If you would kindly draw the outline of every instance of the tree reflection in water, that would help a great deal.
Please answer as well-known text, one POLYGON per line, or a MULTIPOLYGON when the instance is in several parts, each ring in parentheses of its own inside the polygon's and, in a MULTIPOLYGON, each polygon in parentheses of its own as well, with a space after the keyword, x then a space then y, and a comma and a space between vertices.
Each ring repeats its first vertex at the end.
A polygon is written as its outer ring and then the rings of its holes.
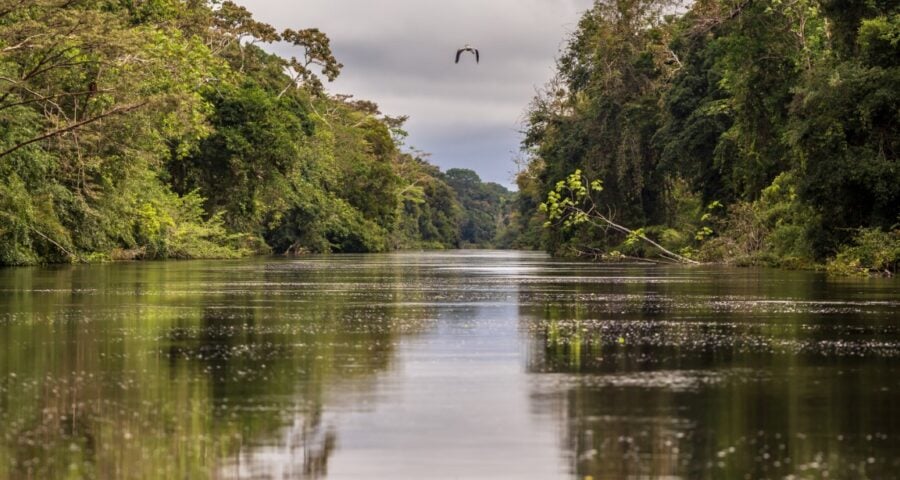
POLYGON ((900 389, 900 331, 896 281, 831 283, 819 274, 748 270, 676 269, 572 263, 520 252, 450 252, 230 262, 177 262, 0 270, 0 478, 309 478, 371 476, 394 478, 472 477, 661 479, 666 478, 898 478, 900 417, 895 407, 900 389))
POLYGON ((428 307, 397 311, 392 302, 396 295, 392 288, 366 290, 366 302, 354 302, 362 286, 326 266, 314 269, 272 268, 244 263, 237 269, 226 263, 172 262, 168 263, 8 270, 0 273, 0 344, 0 478, 66 478, 205 478, 238 475, 270 477, 279 469, 304 478, 322 478, 339 441, 326 413, 348 389, 358 394, 372 388, 374 374, 389 369, 397 331, 415 332, 428 307), (312 276, 315 284, 302 285, 312 276))
POLYGON ((282 437, 274 444, 245 450, 241 449, 220 471, 222 478, 273 478, 312 479, 325 478, 328 471, 328 461, 337 446, 337 435, 334 427, 323 425, 321 411, 310 415, 295 415, 292 425, 282 429, 282 437))
POLYGON ((900 366, 895 361, 900 330, 891 319, 894 312, 890 289, 861 293, 850 286, 824 284, 815 274, 767 272, 774 277, 752 282, 738 272, 735 278, 704 280, 700 271, 696 281, 664 283, 653 278, 641 285, 610 282, 572 288, 578 292, 542 293, 538 287, 520 298, 523 327, 531 332, 527 369, 535 376, 532 399, 536 413, 555 415, 562 425, 564 453, 576 478, 660 479, 667 478, 896 478, 900 462, 895 435, 900 429, 900 418, 891 402, 900 377, 900 366), (579 299, 568 304, 557 300, 566 297, 579 299))

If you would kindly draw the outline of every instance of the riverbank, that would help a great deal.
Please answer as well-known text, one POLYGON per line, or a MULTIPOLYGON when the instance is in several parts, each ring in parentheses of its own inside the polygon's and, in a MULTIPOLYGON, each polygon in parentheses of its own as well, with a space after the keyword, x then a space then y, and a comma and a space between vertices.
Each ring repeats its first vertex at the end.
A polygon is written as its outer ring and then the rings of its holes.
MULTIPOLYGON (((823 263, 789 263, 766 261, 699 262, 693 267, 714 266, 729 266, 738 268, 757 267, 773 268, 788 271, 813 271, 824 272, 833 277, 879 277, 890 278, 897 275, 900 258, 899 250, 893 239, 886 241, 878 235, 869 235, 868 240, 853 247, 849 247, 835 258, 823 263)), ((73 264, 97 264, 176 260, 214 260, 260 258, 271 258, 274 254, 269 251, 253 251, 248 248, 219 251, 217 247, 197 255, 186 255, 167 258, 144 259, 141 252, 117 250, 107 254, 95 254, 68 262, 21 265, 17 266, 31 266, 73 264)), ((565 255, 560 258, 576 258, 595 263, 608 264, 625 264, 644 263, 654 265, 679 265, 671 260, 627 256, 618 252, 608 253, 592 253, 580 252, 576 255, 565 255)), ((431 245, 425 248, 411 248, 392 250, 397 253, 471 251, 488 251, 491 247, 469 246, 463 249, 443 248, 439 245, 431 245)), ((277 256, 288 259, 302 260, 311 256, 312 252, 292 252, 277 256)), ((528 252, 528 250, 500 250, 507 252, 528 252)))

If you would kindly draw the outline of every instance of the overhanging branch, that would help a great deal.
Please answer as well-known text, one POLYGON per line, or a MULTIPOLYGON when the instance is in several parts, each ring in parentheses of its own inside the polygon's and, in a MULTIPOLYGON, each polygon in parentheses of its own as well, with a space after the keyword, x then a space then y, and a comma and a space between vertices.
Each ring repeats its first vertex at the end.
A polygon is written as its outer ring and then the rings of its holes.
POLYGON ((39 136, 18 144, 0 153, 0 158, 4 157, 24 147, 37 142, 72 131, 89 124, 110 116, 124 114, 142 107, 149 103, 147 100, 141 103, 117 107, 95 116, 68 126, 47 132, 39 136))

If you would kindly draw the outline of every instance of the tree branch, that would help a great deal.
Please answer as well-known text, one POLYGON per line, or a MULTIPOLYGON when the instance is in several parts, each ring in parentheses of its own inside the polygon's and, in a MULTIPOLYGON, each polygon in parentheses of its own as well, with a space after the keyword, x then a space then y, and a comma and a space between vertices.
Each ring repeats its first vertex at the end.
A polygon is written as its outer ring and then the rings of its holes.
POLYGON ((18 44, 3 48, 0 52, 4 53, 16 50, 25 46, 29 42, 33 39, 39 37, 47 35, 45 34, 36 34, 26 38, 18 44))
POLYGON ((0 105, 0 110, 22 105, 43 101, 48 101, 55 98, 70 96, 76 96, 91 95, 99 93, 105 93, 116 92, 112 89, 98 89, 98 90, 78 92, 68 92, 47 96, 42 96, 38 98, 12 103, 5 105, 0 105))
POLYGON ((9 213, 0 211, 1 214, 14 221, 21 222, 26 227, 56 247, 70 258, 79 262, 80 258, 75 254, 71 252, 60 244, 28 223, 23 221, 16 216, 9 214, 9 213))
MULTIPOLYGON (((658 249, 665 257, 679 262, 697 265, 701 263, 670 251, 653 240, 626 227, 613 222, 610 218, 596 211, 594 207, 596 204, 592 195, 588 194, 587 197, 591 203, 591 208, 586 213, 588 223, 604 229, 604 225, 599 224, 592 219, 597 218, 604 222, 607 226, 611 227, 620 232, 639 239, 649 244, 658 249)), ((569 207, 574 209, 576 207, 569 207)))
POLYGON ((141 103, 123 106, 114 108, 98 115, 65 127, 51 131, 29 140, 0 153, 0 158, 4 157, 28 145, 68 132, 110 116, 122 114, 135 110, 146 105, 150 101, 145 101, 141 103))

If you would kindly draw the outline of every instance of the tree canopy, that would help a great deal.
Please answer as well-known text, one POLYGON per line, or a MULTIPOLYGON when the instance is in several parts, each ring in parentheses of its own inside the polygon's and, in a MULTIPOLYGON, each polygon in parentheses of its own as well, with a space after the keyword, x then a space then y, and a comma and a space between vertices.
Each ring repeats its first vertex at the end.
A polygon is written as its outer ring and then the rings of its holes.
POLYGON ((275 30, 232 1, 155 0, 140 2, 81 0, 8 0, 0 3, 0 264, 83 261, 105 259, 231 257, 256 252, 362 252, 401 248, 458 246, 462 240, 464 209, 446 176, 419 156, 402 151, 404 118, 384 116, 374 103, 328 92, 326 86, 343 68, 331 51, 328 35, 314 28, 275 30), (289 59, 270 54, 259 46, 279 42, 290 49, 289 59))
POLYGON ((628 234, 587 222, 543 224, 547 221, 546 195, 578 169, 583 178, 601 180, 604 188, 594 199, 603 216, 647 233, 669 249, 691 258, 742 263, 809 264, 834 256, 867 229, 890 231, 900 224, 900 9, 895 2, 701 0, 679 14, 677 3, 667 0, 598 1, 585 13, 558 59, 557 75, 534 100, 528 114, 523 146, 530 161, 518 178, 517 225, 522 241, 560 253, 597 252, 639 256, 651 254, 644 243, 628 243, 628 234))

